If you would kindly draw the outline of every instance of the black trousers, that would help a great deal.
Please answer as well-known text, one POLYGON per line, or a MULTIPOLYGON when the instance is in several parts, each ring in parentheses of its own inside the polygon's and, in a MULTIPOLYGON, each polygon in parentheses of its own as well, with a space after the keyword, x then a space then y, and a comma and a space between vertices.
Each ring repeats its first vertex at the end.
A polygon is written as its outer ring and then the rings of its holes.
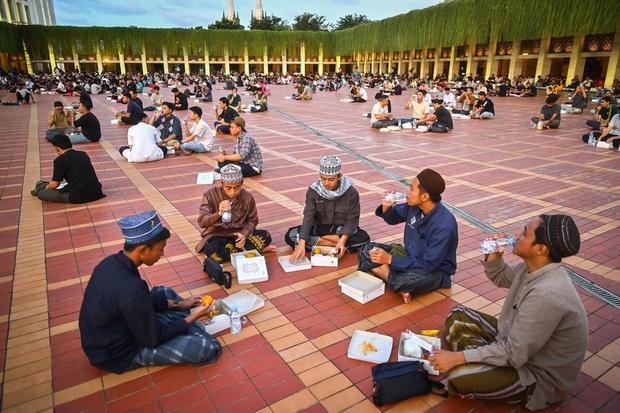
POLYGON ((261 173, 256 171, 255 169, 248 164, 238 162, 234 161, 223 161, 225 162, 220 162, 219 161, 218 166, 220 170, 226 165, 230 164, 234 164, 241 167, 243 177, 250 177, 260 175, 261 173))
MULTIPOLYGON (((310 234, 311 240, 305 246, 306 250, 310 251, 319 238, 326 235, 339 235, 339 226, 335 225, 316 225, 312 227, 310 234)), ((358 228, 356 232, 348 239, 345 245, 350 252, 355 252, 370 241, 370 237, 365 230, 358 228)), ((289 229, 285 235, 285 242, 294 249, 296 244, 297 235, 301 229, 301 226, 296 226, 289 229)))
MULTIPOLYGON (((584 143, 588 143, 590 133, 582 135, 582 140, 584 143)), ((612 143, 613 147, 617 149, 620 147, 620 140, 614 140, 612 143)), ((598 139, 602 134, 602 132, 592 132, 595 139, 598 139)), ((617 136, 611 134, 606 137, 602 139, 602 141, 606 141, 611 138, 615 138, 617 136)))
MULTIPOLYGON (((208 240, 202 250, 206 256, 211 258, 220 263, 230 260, 230 254, 242 251, 235 246, 236 242, 234 237, 214 236, 208 240)), ((265 230, 255 229, 251 235, 247 237, 244 246, 244 250, 251 250, 255 249, 260 252, 262 249, 270 244, 272 240, 269 232, 265 230)))

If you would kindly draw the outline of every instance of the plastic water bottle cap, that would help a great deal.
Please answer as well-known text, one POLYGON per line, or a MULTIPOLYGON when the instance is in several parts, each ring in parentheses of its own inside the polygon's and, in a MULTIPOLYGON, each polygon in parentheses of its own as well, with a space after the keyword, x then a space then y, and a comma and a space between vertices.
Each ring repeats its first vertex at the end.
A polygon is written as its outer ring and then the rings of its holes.
POLYGON ((236 305, 232 305, 231 308, 231 312, 238 312, 237 306, 236 305))

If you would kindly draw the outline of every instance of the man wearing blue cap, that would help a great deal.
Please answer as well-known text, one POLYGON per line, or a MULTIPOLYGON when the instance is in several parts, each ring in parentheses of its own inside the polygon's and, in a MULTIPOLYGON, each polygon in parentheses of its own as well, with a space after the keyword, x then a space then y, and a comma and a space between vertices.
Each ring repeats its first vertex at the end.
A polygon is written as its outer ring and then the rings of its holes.
POLYGON ((141 279, 138 269, 143 263, 150 267, 161 258, 170 232, 161 223, 155 211, 148 212, 122 218, 119 222, 125 241, 124 250, 106 258, 96 266, 86 288, 79 319, 82 348, 93 365, 112 372, 120 373, 144 366, 178 364, 204 364, 214 362, 221 354, 221 347, 217 340, 204 331, 198 320, 209 312, 211 306, 200 306, 200 298, 183 299, 170 288, 158 286, 149 291, 146 281, 141 279), (198 307, 193 313, 188 310, 193 307, 198 307))

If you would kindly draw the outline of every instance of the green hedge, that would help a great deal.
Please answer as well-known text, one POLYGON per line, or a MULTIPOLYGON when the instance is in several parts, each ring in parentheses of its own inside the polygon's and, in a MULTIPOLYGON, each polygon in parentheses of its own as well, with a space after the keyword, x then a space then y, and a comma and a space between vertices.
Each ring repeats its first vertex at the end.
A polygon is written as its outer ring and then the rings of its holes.
POLYGON ((335 32, 261 31, 187 29, 178 28, 161 29, 130 27, 92 27, 17 25, 0 22, 0 50, 11 52, 22 50, 22 39, 34 58, 47 56, 47 41, 51 42, 57 55, 71 55, 74 46, 79 55, 93 55, 98 43, 103 53, 117 53, 119 46, 127 54, 140 55, 143 43, 149 53, 158 52, 165 46, 169 56, 180 56, 184 45, 191 56, 202 56, 206 45, 211 56, 222 56, 227 47, 231 56, 242 56, 245 46, 251 56, 262 56, 265 44, 272 50, 286 50, 292 56, 303 41, 306 45, 306 57, 316 57, 322 44, 325 56, 353 55, 359 52, 401 51, 427 47, 436 47, 488 42, 492 38, 502 41, 539 38, 547 34, 559 37, 580 34, 610 33, 617 31, 620 20, 620 0, 457 0, 335 32))

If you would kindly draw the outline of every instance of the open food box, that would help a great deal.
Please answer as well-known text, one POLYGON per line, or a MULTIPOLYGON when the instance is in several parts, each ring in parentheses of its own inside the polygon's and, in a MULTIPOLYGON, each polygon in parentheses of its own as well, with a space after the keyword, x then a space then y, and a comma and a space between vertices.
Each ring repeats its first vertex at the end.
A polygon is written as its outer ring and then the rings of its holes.
POLYGON ((432 375, 439 375, 438 371, 431 367, 429 362, 427 359, 434 348, 439 349, 441 348, 441 339, 437 337, 424 336, 407 331, 402 333, 401 333, 398 350, 398 361, 419 361, 423 363, 426 371, 432 375))
POLYGON ((383 363, 388 361, 390 357, 392 349, 393 338, 389 336, 361 330, 355 330, 351 338, 347 353, 349 358, 375 363, 383 363))
POLYGON ((322 246, 314 246, 312 248, 310 261, 313 266, 338 267, 338 253, 336 247, 322 246))
POLYGON ((264 306, 266 302, 257 295, 247 290, 242 290, 225 298, 216 300, 204 324, 205 331, 210 334, 215 334, 224 330, 230 328, 230 315, 232 306, 236 306, 240 315, 244 316, 264 306))
POLYGON ((284 256, 278 256, 278 262, 285 272, 292 272, 311 269, 312 265, 309 259, 305 256, 301 259, 293 263, 290 262, 290 255, 284 256))
POLYGON ((338 283, 341 287, 341 292, 361 303, 364 304, 384 294, 385 292, 385 283, 380 279, 369 274, 359 271, 357 271, 339 280, 338 283))
POLYGON ((249 250, 231 254, 231 263, 237 273, 238 284, 241 284, 268 281, 268 273, 265 258, 256 250, 249 250))

